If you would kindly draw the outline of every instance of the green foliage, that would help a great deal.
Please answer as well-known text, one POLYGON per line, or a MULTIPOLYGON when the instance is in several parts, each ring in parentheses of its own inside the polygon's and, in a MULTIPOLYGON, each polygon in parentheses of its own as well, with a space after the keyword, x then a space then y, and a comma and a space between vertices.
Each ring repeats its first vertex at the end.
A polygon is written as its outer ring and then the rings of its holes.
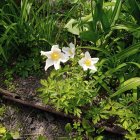
MULTIPOLYGON (((139 139, 140 135, 140 74, 140 61, 139 57, 140 51, 140 3, 136 0, 93 0, 89 1, 79 0, 66 1, 59 0, 49 4, 50 1, 42 2, 36 2, 33 0, 27 0, 21 1, 20 7, 11 0, 9 0, 4 2, 0 8, 0 57, 1 55, 0 65, 4 67, 5 66, 5 84, 11 88, 12 75, 15 73, 24 77, 34 73, 39 74, 42 60, 40 56, 40 50, 46 50, 50 49, 50 46, 59 43, 62 45, 74 39, 77 44, 77 51, 86 50, 90 51, 91 55, 99 58, 99 61, 97 65, 98 70, 95 74, 90 71, 83 71, 78 65, 77 61, 81 58, 80 53, 77 53, 74 59, 67 63, 58 71, 50 70, 50 75, 48 72, 48 78, 41 81, 42 87, 37 91, 41 92, 40 96, 44 103, 52 106, 58 110, 63 111, 68 114, 72 114, 80 118, 72 124, 67 124, 65 128, 68 133, 75 132, 75 134, 72 138, 70 135, 70 139, 80 140, 85 139, 105 139, 104 130, 109 126, 115 126, 120 127, 127 131, 127 133, 123 139, 139 139), (65 30, 66 29, 74 35, 69 35, 65 30), (8 62, 8 69, 5 65, 6 61, 8 62)), ((41 135, 38 139, 44 139, 41 135)), ((2 127, 3 132, 6 130, 2 127)))
POLYGON ((137 78, 132 78, 128 80, 121 84, 117 91, 112 95, 110 96, 113 97, 119 95, 119 94, 124 92, 128 90, 135 89, 139 86, 140 86, 140 78, 136 77, 137 78))
POLYGON ((37 139, 38 140, 46 140, 48 139, 44 136, 40 135, 37 139))
POLYGON ((4 111, 5 113, 5 108, 4 107, 0 107, 0 116, 3 115, 4 111))
POLYGON ((52 9, 53 11, 51 4, 50 6, 49 1, 44 2, 40 3, 35 1, 36 0, 27 0, 21 1, 18 6, 13 0, 9 0, 1 7, 0 12, 0 55, 1 59, 0 66, 2 66, 7 65, 9 69, 14 69, 13 71, 17 74, 23 77, 26 77, 31 74, 31 71, 35 72, 39 71, 40 67, 41 60, 40 55, 40 50, 45 49, 49 49, 51 45, 56 43, 61 36, 60 35, 62 31, 61 22, 61 14, 57 13, 54 15, 52 9))
MULTIPOLYGON (((86 45, 77 47, 77 50, 83 49, 92 51, 92 55, 99 57, 101 59, 97 65, 98 69, 97 73, 88 72, 83 72, 77 65, 72 63, 65 66, 60 70, 56 71, 51 71, 51 73, 47 80, 42 80, 41 83, 43 86, 39 91, 43 92, 40 96, 46 104, 49 104, 58 109, 62 110, 66 113, 70 113, 82 118, 80 119, 82 120, 75 122, 72 127, 69 123, 66 127, 67 132, 77 130, 77 139, 83 139, 81 138, 92 139, 94 136, 97 139, 104 139, 103 133, 102 133, 108 124, 123 128, 128 133, 123 137, 130 139, 135 139, 139 138, 140 122, 140 83, 139 77, 140 75, 140 61, 139 57, 140 49, 139 34, 140 36, 139 27, 139 18, 138 16, 140 4, 136 1, 125 1, 119 0, 106 2, 102 0, 93 0, 90 5, 91 7, 91 11, 80 15, 76 18, 72 17, 65 26, 69 32, 75 35, 78 35, 83 42, 84 40, 86 45), (101 136, 96 137, 97 133, 101 136), (78 109, 78 113, 74 111, 78 109)), ((76 0, 74 3, 78 3, 76 0)), ((74 59, 78 60, 77 57, 74 59)))
POLYGON ((97 90, 94 90, 94 86, 92 86, 94 81, 95 80, 91 81, 86 80, 86 76, 81 69, 75 67, 70 66, 66 67, 61 70, 51 72, 51 73, 47 80, 41 80, 41 84, 44 86, 38 90, 43 93, 40 96, 43 100, 45 104, 49 104, 55 106, 57 110, 64 110, 65 113, 72 113, 75 115, 80 117, 82 112, 81 113, 81 109, 79 107, 90 103, 92 99, 96 96, 97 90))
POLYGON ((45 42, 50 43, 54 43, 52 39, 56 38, 53 36, 57 33, 55 32, 58 28, 54 26, 56 26, 55 21, 48 15, 46 19, 45 14, 47 14, 42 11, 46 8, 47 2, 43 4, 40 8, 37 9, 36 3, 30 0, 30 1, 24 0, 26 1, 21 1, 21 7, 19 7, 11 0, 9 0, 6 5, 3 6, 1 10, 0 17, 1 15, 1 24, 2 32, 0 40, 1 40, 2 47, 4 47, 4 52, 8 55, 6 56, 11 58, 12 57, 8 54, 8 51, 12 51, 10 53, 14 54, 16 49, 21 55, 23 52, 21 51, 25 51, 24 53, 28 53, 29 50, 34 47, 37 47, 45 42), (38 43, 41 42, 41 44, 38 43))

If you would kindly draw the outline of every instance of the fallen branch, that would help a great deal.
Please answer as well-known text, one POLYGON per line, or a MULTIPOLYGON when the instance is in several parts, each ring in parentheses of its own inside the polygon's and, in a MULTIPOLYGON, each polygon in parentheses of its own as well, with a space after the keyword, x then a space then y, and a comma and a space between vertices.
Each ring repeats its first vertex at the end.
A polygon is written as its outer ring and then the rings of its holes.
MULTIPOLYGON (((0 89, 0 93, 1 93, 3 98, 8 100, 13 101, 17 103, 19 103, 23 105, 35 108, 41 110, 48 112, 64 117, 71 119, 77 120, 81 120, 82 119, 75 116, 66 114, 62 112, 58 111, 57 111, 53 108, 52 107, 47 105, 48 106, 39 105, 32 102, 24 101, 19 98, 21 97, 16 94, 10 92, 1 88, 0 89)), ((116 134, 122 135, 126 135, 128 132, 122 128, 118 126, 116 126, 110 127, 98 124, 94 127, 97 128, 104 127, 104 130, 108 132, 110 132, 116 134)))

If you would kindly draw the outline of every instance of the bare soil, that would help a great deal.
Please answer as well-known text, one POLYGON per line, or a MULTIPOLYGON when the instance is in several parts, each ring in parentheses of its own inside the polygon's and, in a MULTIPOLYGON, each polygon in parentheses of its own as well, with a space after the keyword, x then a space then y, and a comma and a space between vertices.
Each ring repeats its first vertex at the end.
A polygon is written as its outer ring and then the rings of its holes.
MULTIPOLYGON (((9 131, 18 132, 19 132, 21 140, 27 140, 25 139, 32 140, 36 140, 39 135, 47 136, 46 137, 46 139, 49 140, 60 139, 60 137, 64 137, 66 136, 65 127, 66 123, 70 122, 69 121, 68 119, 57 116, 47 112, 45 112, 35 109, 14 103, 13 102, 1 99, 1 104, 5 105, 6 109, 6 111, 2 117, 1 116, 0 121, 9 131)), ((37 89, 40 87, 39 79, 31 76, 25 79, 20 78, 16 78, 13 82, 13 85, 15 85, 14 93, 18 94, 23 100, 30 101, 41 104, 41 100, 38 97, 37 89)))

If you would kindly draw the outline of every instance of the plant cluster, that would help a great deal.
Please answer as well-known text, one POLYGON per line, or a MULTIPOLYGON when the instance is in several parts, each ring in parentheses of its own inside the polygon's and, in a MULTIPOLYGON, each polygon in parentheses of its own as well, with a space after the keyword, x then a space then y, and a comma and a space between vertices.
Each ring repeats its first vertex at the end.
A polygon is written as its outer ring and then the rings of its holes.
POLYGON ((103 139, 104 137, 101 133, 108 127, 119 127, 126 139, 139 139, 140 137, 140 99, 139 92, 140 81, 139 74, 140 64, 139 54, 140 50, 139 33, 139 20, 138 13, 140 12, 139 3, 135 0, 126 1, 124 2, 120 0, 113 1, 93 0, 91 3, 91 13, 79 19, 70 19, 65 26, 69 32, 79 36, 83 40, 88 41, 88 45, 81 46, 77 47, 77 51, 85 50, 89 50, 92 56, 98 57, 100 61, 96 64, 98 65, 96 73, 89 70, 89 67, 82 70, 80 66, 77 66, 77 62, 81 57, 79 53, 75 58, 65 65, 59 70, 55 71, 51 71, 51 73, 47 80, 41 80, 43 87, 39 91, 43 92, 40 96, 46 104, 50 104, 58 110, 62 110, 66 113, 70 113, 80 118, 80 120, 74 123, 72 127, 68 124, 65 129, 72 130, 77 130, 77 139, 91 139, 95 138, 98 132, 102 136, 98 139, 103 139))
POLYGON ((57 0, 54 2, 49 0, 45 1, 25 0, 21 0, 21 4, 16 4, 14 0, 8 0, 3 2, 2 7, 0 3, 0 64, 5 70, 5 75, 9 80, 5 81, 8 85, 12 78, 12 74, 17 74, 24 77, 34 73, 40 74, 44 59, 48 58, 45 62, 45 70, 48 75, 48 79, 41 80, 42 87, 38 90, 41 92, 40 97, 44 103, 52 106, 58 110, 77 116, 79 119, 72 124, 67 124, 66 127, 67 132, 74 132, 74 136, 70 135, 70 139, 80 140, 85 139, 105 139, 104 130, 111 127, 120 128, 120 133, 124 135, 123 139, 135 140, 140 138, 140 64, 140 15, 140 4, 138 0, 91 0, 87 1, 83 0, 57 0), (68 42, 75 42, 69 44, 69 47, 63 47, 68 42), (48 68, 54 66, 55 70, 48 68), (42 58, 40 55, 40 51, 43 56, 42 58), (74 44, 78 44, 75 48, 74 44), (60 46, 53 44, 60 44, 60 46))
MULTIPOLYGON (((21 0, 21 2, 20 3, 13 0, 6 0, 8 1, 3 1, 3 3, 1 3, 0 12, 0 58, 1 56, 0 62, 0 66, 8 69, 12 69, 13 73, 13 75, 16 74, 23 77, 27 77, 29 75, 34 74, 38 75, 39 72, 42 67, 41 66, 41 62, 42 60, 39 53, 41 49, 45 49, 48 50, 52 44, 54 44, 59 41, 57 40, 65 39, 66 37, 66 32, 62 33, 63 29, 63 23, 61 11, 64 2, 57 2, 58 8, 54 9, 54 5, 51 5, 48 0, 44 2, 32 0, 21 0), (61 38, 60 34, 64 34, 62 38, 61 38), (55 15, 54 11, 56 11, 55 15)), ((66 13, 71 13, 67 10, 63 19, 67 19, 69 15, 67 14, 66 13)), ((69 10, 71 7, 70 5, 69 10)))

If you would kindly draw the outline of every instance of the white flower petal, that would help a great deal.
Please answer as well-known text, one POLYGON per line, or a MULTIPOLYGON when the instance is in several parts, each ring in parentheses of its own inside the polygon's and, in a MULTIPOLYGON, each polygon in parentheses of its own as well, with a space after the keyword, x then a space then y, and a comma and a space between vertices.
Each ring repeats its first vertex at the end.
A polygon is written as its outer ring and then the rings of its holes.
POLYGON ((92 59, 92 63, 95 64, 99 61, 99 58, 90 58, 92 59))
POLYGON ((54 51, 61 52, 60 48, 59 50, 59 45, 53 45, 51 49, 51 51, 54 51))
POLYGON ((69 44, 69 45, 71 49, 75 49, 75 45, 72 43, 69 44))
POLYGON ((83 69, 85 72, 88 68, 86 65, 83 65, 83 69))
POLYGON ((60 67, 60 61, 54 61, 54 66, 57 71, 60 67))
POLYGON ((61 57, 60 61, 64 63, 68 61, 69 59, 69 55, 67 54, 62 53, 61 56, 61 57))
POLYGON ((85 57, 87 58, 91 58, 91 57, 88 51, 85 52, 85 57))
POLYGON ((83 58, 77 62, 80 64, 78 65, 83 66, 84 64, 85 58, 83 58))
POLYGON ((45 70, 46 71, 49 67, 53 65, 53 61, 51 59, 47 59, 46 61, 45 70))
POLYGON ((74 54, 70 56, 70 58, 74 58, 74 55, 76 54, 74 54))
POLYGON ((89 69, 96 71, 97 71, 97 68, 93 65, 89 67, 91 68, 89 69))
POLYGON ((62 50, 64 53, 68 53, 69 52, 69 48, 67 47, 63 47, 62 50))
POLYGON ((72 53, 71 58, 74 58, 75 54, 75 45, 72 43, 69 44, 69 45, 72 53))
POLYGON ((72 43, 69 44, 70 47, 64 47, 63 46, 62 51, 71 58, 74 58, 75 52, 75 45, 72 43))
POLYGON ((88 51, 86 52, 85 53, 85 57, 84 57, 80 60, 78 62, 81 67, 83 67, 83 69, 84 71, 88 69, 90 69, 94 71, 97 71, 97 69, 94 64, 98 62, 99 58, 91 58, 91 57, 88 51))
POLYGON ((49 57, 51 53, 51 51, 46 51, 48 52, 42 51, 41 50, 41 55, 43 55, 49 57))

